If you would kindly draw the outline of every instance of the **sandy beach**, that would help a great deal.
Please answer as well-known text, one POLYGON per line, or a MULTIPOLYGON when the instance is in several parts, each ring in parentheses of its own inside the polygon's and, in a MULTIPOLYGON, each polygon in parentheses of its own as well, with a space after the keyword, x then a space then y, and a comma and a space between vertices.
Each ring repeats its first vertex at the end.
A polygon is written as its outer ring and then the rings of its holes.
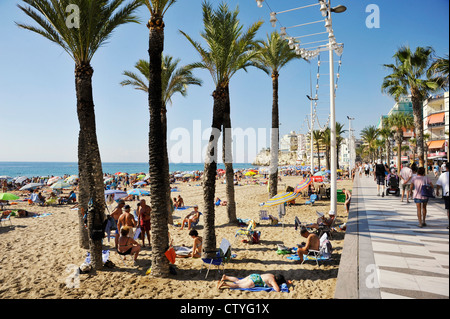
MULTIPOLYGON (((217 246, 224 237, 231 242, 234 258, 226 265, 225 272, 229 276, 244 277, 252 273, 280 273, 293 282, 289 287, 289 293, 265 292, 254 292, 215 288, 220 277, 215 266, 205 280, 206 269, 200 274, 202 263, 201 259, 179 258, 175 263, 177 274, 164 279, 155 279, 145 274, 150 266, 150 248, 146 247, 142 249, 135 266, 129 258, 124 265, 114 248, 114 240, 104 239, 105 249, 110 249, 110 259, 116 266, 93 273, 75 275, 75 270, 83 263, 87 252, 78 246, 77 210, 70 210, 71 205, 60 205, 44 207, 19 201, 17 205, 11 205, 6 209, 23 209, 42 217, 12 217, 12 225, 0 227, 0 299, 34 299, 38 298, 59 299, 193 299, 333 299, 345 232, 335 232, 331 241, 334 250, 331 261, 320 262, 318 267, 314 261, 308 261, 301 265, 287 259, 285 255, 277 255, 277 244, 293 247, 305 240, 294 229, 295 215, 304 223, 316 222, 316 211, 327 214, 329 210, 329 200, 318 201, 313 205, 304 205, 306 198, 298 198, 296 205, 287 207, 283 226, 270 226, 265 221, 256 227, 261 233, 261 242, 257 244, 248 244, 235 239, 235 234, 239 227, 226 224, 226 207, 216 207, 216 226, 217 246)), ((260 204, 268 199, 266 185, 244 185, 235 187, 238 218, 259 220, 260 204)), ((203 188, 192 183, 177 183, 178 192, 172 193, 172 197, 181 195, 188 206, 199 205, 199 211, 203 208, 203 188)), ((193 245, 187 229, 183 229, 169 224, 169 229, 175 245, 193 245)), ((300 177, 289 176, 281 178, 280 193, 287 186, 294 187, 301 181, 300 177)), ((347 222, 347 215, 343 204, 338 202, 337 225, 347 222)), ((216 196, 226 200, 225 185, 218 183, 216 196)), ((190 210, 175 210, 174 222, 180 221, 190 210)), ((352 180, 338 180, 338 189, 343 187, 352 188, 352 180)), ((276 206, 268 209, 270 214, 278 216, 276 206)), ((196 228, 202 236, 203 219, 196 228)), ((138 201, 127 201, 133 210, 138 201)), ((150 198, 144 195, 148 203, 150 198)))

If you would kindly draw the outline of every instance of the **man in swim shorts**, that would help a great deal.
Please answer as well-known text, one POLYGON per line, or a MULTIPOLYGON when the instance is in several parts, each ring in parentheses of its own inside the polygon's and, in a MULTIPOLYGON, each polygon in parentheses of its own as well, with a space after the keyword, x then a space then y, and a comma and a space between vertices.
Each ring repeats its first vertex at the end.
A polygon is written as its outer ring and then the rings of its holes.
POLYGON ((145 247, 145 234, 147 234, 148 242, 149 242, 149 246, 151 246, 150 236, 151 224, 151 219, 150 215, 152 210, 150 206, 147 205, 145 200, 143 199, 142 199, 138 208, 137 212, 138 220, 138 224, 141 229, 142 235, 142 247, 145 247))

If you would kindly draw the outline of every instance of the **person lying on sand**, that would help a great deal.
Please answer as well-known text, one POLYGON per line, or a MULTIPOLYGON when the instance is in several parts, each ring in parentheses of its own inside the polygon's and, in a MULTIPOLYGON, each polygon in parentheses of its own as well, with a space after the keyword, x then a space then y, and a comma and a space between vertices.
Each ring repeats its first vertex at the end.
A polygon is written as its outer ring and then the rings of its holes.
POLYGON ((261 274, 263 275, 256 274, 252 274, 242 279, 225 275, 223 275, 222 279, 218 282, 217 287, 218 289, 225 288, 242 288, 267 287, 273 287, 274 291, 280 292, 280 286, 284 283, 291 283, 290 281, 286 281, 283 275, 279 274, 275 275, 271 274, 261 274))

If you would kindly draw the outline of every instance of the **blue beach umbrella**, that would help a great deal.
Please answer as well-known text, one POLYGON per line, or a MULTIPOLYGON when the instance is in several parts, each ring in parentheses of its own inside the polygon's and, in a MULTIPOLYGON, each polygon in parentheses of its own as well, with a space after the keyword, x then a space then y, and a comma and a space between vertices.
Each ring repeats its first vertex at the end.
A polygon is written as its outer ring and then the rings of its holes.
POLYGON ((146 196, 150 195, 150 192, 142 189, 133 189, 131 190, 127 191, 128 195, 141 196, 146 196))

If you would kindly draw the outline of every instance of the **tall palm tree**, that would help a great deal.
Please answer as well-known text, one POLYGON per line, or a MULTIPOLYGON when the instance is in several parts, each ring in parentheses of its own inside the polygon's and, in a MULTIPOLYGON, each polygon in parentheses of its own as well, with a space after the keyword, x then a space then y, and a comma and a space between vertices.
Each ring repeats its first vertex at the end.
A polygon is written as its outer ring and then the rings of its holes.
POLYGON ((200 56, 201 62, 191 64, 191 66, 209 71, 215 85, 215 89, 212 95, 214 100, 211 133, 205 161, 203 191, 204 189, 204 213, 205 217, 204 242, 204 256, 216 249, 214 200, 215 196, 215 184, 217 169, 217 162, 218 140, 224 128, 224 142, 227 146, 224 152, 227 181, 227 191, 228 201, 228 218, 230 222, 237 221, 235 208, 232 161, 230 163, 231 151, 231 141, 230 130, 231 126, 230 111, 229 83, 234 74, 239 71, 255 64, 252 60, 254 56, 255 42, 254 38, 262 23, 261 21, 253 24, 244 32, 238 18, 239 10, 230 11, 226 3, 221 3, 215 11, 209 2, 202 2, 204 30, 200 36, 206 41, 208 48, 205 48, 181 30, 180 31, 193 46, 200 56))
POLYGON ((424 166, 423 122, 423 102, 427 97, 429 93, 439 89, 441 82, 437 78, 424 77, 429 75, 429 68, 433 52, 432 47, 417 47, 414 53, 407 45, 399 49, 394 55, 395 64, 385 64, 384 66, 392 73, 385 77, 382 84, 382 90, 392 96, 398 101, 400 97, 411 96, 414 118, 415 134, 417 141, 417 151, 419 159, 419 166, 424 166))
MULTIPOLYGON (((167 55, 163 57, 162 66, 162 96, 163 104, 161 117, 163 126, 164 136, 167 136, 167 105, 172 103, 172 97, 177 93, 181 94, 185 98, 187 95, 187 87, 190 85, 196 85, 201 86, 202 82, 201 80, 193 76, 191 69, 185 66, 180 66, 179 68, 180 59, 174 60, 172 56, 167 55)), ((132 85, 136 90, 140 90, 149 93, 149 89, 150 73, 149 75, 150 66, 148 61, 141 59, 135 65, 135 69, 139 72, 124 71, 123 75, 128 78, 120 83, 123 86, 132 85)), ((168 184, 167 195, 168 223, 172 223, 171 195, 170 190, 170 184, 168 184)), ((168 163, 168 154, 167 150, 163 154, 165 157, 164 161, 168 163)))
POLYGON ((376 145, 375 145, 377 138, 379 134, 379 130, 374 126, 369 126, 364 128, 361 132, 361 137, 363 140, 367 145, 367 147, 369 154, 370 159, 373 161, 375 160, 374 155, 374 153, 376 149, 376 145))
POLYGON ((80 127, 78 142, 79 197, 79 213, 80 247, 87 248, 87 241, 90 250, 94 269, 99 269, 103 266, 102 259, 102 241, 92 234, 96 231, 101 231, 105 216, 104 212, 105 206, 102 166, 97 138, 92 86, 93 69, 91 65, 91 61, 95 53, 110 38, 113 31, 121 25, 131 22, 139 22, 133 12, 141 5, 140 1, 132 1, 126 4, 124 0, 23 0, 28 6, 18 4, 18 7, 39 26, 35 26, 17 23, 19 27, 36 33, 59 45, 75 61, 75 80, 77 103, 77 113, 80 127), (83 215, 87 210, 89 200, 92 200, 92 209, 88 219, 88 235, 84 230, 83 215), (68 5, 77 5, 79 16, 75 15, 73 21, 67 21, 66 10, 72 8, 68 5))
POLYGON ((396 142, 397 148, 397 169, 400 170, 401 166, 401 148, 403 140, 403 131, 413 128, 414 124, 414 119, 412 115, 401 112, 398 113, 393 113, 386 119, 387 123, 390 127, 395 130, 394 138, 396 142))
POLYGON ((163 122, 163 118, 164 110, 163 105, 162 68, 163 62, 162 55, 164 48, 164 16, 166 12, 177 0, 141 0, 146 6, 150 13, 150 18, 147 24, 149 31, 149 79, 152 89, 148 91, 150 120, 149 123, 149 166, 151 201, 152 209, 151 216, 152 224, 151 231, 152 253, 151 257, 152 265, 152 276, 157 277, 167 277, 169 274, 169 262, 165 255, 165 253, 169 246, 168 227, 167 190, 169 186, 169 167, 167 155, 167 138, 163 122))
POLYGON ((289 46, 288 42, 282 39, 278 32, 274 32, 267 36, 267 41, 258 46, 258 53, 255 57, 255 61, 269 74, 269 70, 272 80, 273 101, 272 106, 272 118, 271 151, 271 166, 269 178, 269 194, 271 198, 277 194, 278 168, 279 130, 279 111, 278 98, 279 76, 280 70, 293 60, 301 58, 289 46))

